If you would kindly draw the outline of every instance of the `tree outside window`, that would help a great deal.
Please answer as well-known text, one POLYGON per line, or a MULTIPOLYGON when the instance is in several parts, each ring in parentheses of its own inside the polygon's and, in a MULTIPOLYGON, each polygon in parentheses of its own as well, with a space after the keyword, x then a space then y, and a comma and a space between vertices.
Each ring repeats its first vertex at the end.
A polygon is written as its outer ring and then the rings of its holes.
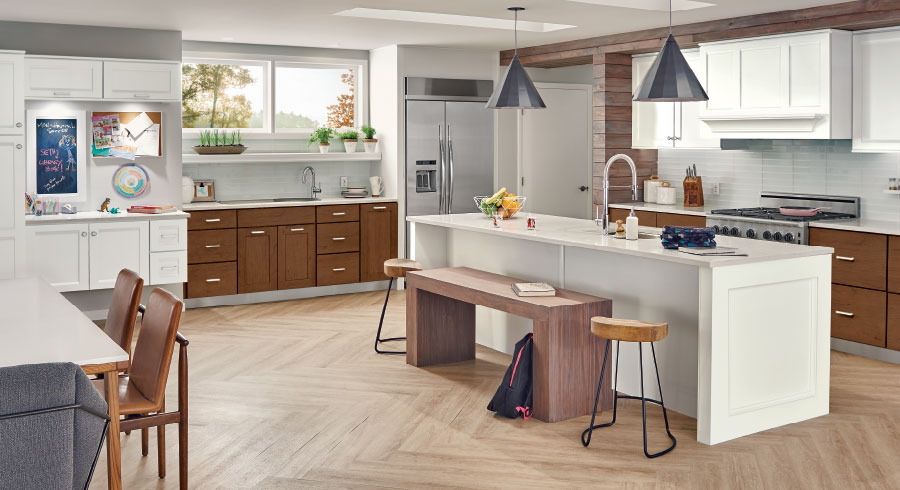
POLYGON ((263 128, 265 115, 265 89, 264 84, 265 68, 262 64, 252 65, 217 63, 195 63, 185 62, 182 66, 182 128, 263 128))

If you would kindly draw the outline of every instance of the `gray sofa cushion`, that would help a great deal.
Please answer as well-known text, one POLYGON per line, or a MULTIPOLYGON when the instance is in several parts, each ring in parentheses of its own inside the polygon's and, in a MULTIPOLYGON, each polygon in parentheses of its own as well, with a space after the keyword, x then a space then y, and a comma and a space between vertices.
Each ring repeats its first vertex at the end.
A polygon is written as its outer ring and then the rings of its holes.
MULTIPOLYGON (((66 410, 0 421, 0 489, 83 489, 99 445, 104 421, 82 410, 66 410)), ((108 410, 105 400, 93 387, 88 378, 77 365, 70 363, 49 363, 0 368, 0 415, 5 415, 76 404, 82 404, 103 414, 108 410)))

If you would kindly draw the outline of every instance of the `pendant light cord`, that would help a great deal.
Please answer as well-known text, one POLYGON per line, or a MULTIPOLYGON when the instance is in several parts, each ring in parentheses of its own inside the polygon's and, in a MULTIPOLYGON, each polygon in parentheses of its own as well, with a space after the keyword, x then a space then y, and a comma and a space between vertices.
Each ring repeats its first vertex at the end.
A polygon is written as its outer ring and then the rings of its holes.
POLYGON ((517 56, 517 22, 518 10, 514 11, 514 56, 517 56))
POLYGON ((672 32, 672 0, 669 0, 669 33, 671 36, 672 32))

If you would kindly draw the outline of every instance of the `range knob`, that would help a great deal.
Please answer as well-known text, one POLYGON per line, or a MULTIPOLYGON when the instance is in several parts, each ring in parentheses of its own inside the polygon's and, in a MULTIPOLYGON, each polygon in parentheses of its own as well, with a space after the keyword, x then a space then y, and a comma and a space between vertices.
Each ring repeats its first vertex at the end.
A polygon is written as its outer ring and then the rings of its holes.
POLYGON ((720 227, 721 228, 717 230, 716 229, 717 233, 721 233, 723 235, 728 235, 729 233, 729 227, 724 225, 720 227))
POLYGON ((789 232, 784 235, 784 241, 787 242, 791 243, 795 241, 795 237, 793 233, 792 233, 789 232))
POLYGON ((736 237, 740 236, 741 232, 740 228, 738 227, 732 227, 730 231, 732 236, 736 237))
POLYGON ((783 240, 783 236, 781 232, 775 232, 773 237, 775 241, 781 241, 783 240))
POLYGON ((748 229, 745 234, 747 238, 753 239, 757 237, 757 234, 755 230, 751 228, 752 229, 748 229))
POLYGON ((772 234, 770 231, 766 230, 763 234, 763 238, 766 240, 772 240, 772 234))
POLYGON ((719 225, 714 225, 713 228, 716 234, 720 234, 721 233, 721 229, 719 225))

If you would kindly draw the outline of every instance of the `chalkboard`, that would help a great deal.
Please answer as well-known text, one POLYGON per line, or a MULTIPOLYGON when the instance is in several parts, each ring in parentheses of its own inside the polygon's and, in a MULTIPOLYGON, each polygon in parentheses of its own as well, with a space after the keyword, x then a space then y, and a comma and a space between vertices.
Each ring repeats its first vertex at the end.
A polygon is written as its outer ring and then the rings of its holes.
POLYGON ((79 133, 78 122, 77 118, 38 118, 35 125, 36 135, 36 165, 35 172, 37 194, 75 194, 79 193, 78 184, 78 167, 87 162, 79 162, 79 156, 78 145, 83 143, 78 138, 79 133))

